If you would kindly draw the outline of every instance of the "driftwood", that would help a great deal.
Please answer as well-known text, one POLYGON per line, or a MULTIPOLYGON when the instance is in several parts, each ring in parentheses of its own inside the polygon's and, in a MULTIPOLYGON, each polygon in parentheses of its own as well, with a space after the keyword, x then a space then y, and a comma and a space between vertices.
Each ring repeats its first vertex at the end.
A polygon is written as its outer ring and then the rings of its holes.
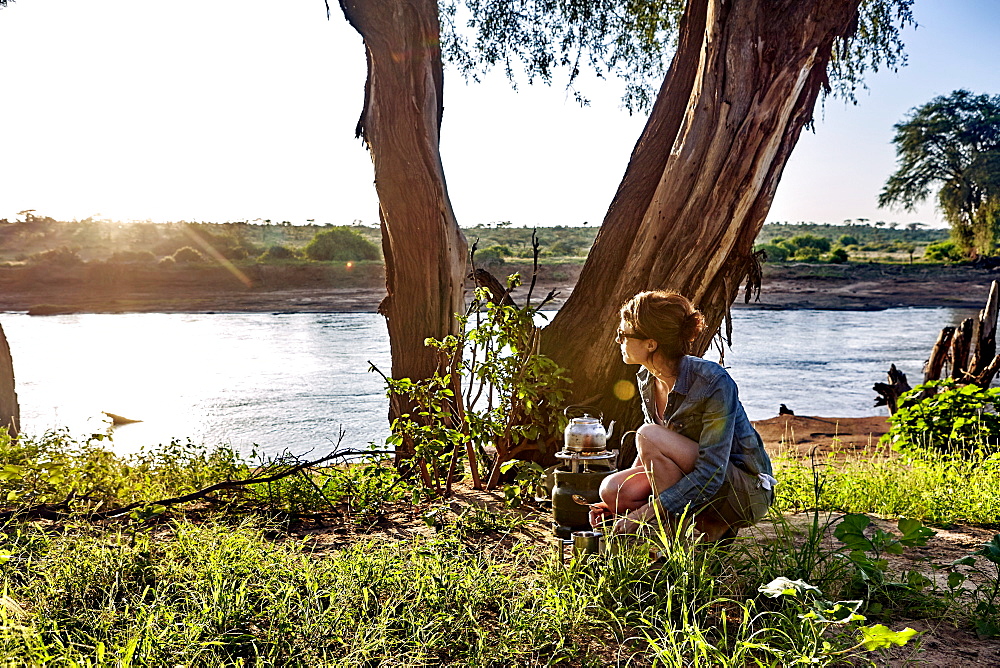
POLYGON ((941 331, 932 349, 931 355, 925 363, 924 368, 924 383, 934 380, 940 379, 943 368, 949 357, 952 339, 956 328, 951 326, 946 326, 941 331))
POLYGON ((875 403, 876 406, 886 405, 891 415, 897 411, 899 397, 906 392, 912 389, 908 383, 905 375, 901 372, 892 364, 888 372, 888 383, 875 383, 873 388, 880 396, 876 398, 875 403))
POLYGON ((953 336, 950 356, 951 378, 960 381, 964 378, 967 372, 970 354, 973 343, 973 339, 975 320, 967 317, 960 325, 953 336))
MULTIPOLYGON (((961 384, 974 384, 983 388, 988 387, 1000 371, 1000 357, 997 353, 998 314, 1000 310, 1000 283, 993 281, 985 308, 979 314, 977 318, 967 318, 957 328, 949 326, 942 329, 924 366, 923 382, 938 381, 944 376, 952 379, 961 384)), ((891 415, 897 410, 899 397, 903 391, 910 389, 904 376, 892 365, 889 371, 889 383, 877 383, 872 387, 880 396, 875 399, 875 406, 887 405, 891 415)))

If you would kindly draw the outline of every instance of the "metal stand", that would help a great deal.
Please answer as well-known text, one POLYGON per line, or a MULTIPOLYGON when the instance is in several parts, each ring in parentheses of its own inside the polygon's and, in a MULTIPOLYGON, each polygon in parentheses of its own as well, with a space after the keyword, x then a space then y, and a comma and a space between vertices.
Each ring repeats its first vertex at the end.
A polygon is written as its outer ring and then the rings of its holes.
POLYGON ((607 462, 607 468, 613 471, 616 469, 619 450, 603 451, 586 454, 564 450, 555 453, 555 457, 568 463, 570 473, 590 472, 590 464, 600 462, 607 462))

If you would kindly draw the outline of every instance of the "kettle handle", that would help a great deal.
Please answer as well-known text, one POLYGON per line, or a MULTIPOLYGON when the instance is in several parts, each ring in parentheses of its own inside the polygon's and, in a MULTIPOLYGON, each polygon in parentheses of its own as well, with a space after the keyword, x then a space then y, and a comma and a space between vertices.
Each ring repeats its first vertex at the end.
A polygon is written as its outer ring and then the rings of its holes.
MULTIPOLYGON (((603 422, 604 415, 602 411, 594 406, 584 405, 568 405, 563 412, 567 418, 576 417, 580 417, 580 415, 571 416, 570 413, 572 409, 580 409, 579 412, 583 415, 595 416, 603 422)), ((574 413, 578 411, 573 410, 574 413)))

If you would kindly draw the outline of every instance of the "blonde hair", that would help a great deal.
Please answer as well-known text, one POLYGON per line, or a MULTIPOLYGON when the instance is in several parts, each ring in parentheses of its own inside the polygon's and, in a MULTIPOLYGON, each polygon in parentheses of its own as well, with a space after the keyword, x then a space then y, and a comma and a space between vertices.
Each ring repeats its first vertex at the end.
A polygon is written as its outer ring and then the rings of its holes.
POLYGON ((703 314, 694 307, 690 300, 675 291, 657 290, 641 292, 625 302, 620 311, 621 319, 641 338, 655 340, 663 354, 671 359, 691 354, 693 341, 705 330, 705 320, 703 314))

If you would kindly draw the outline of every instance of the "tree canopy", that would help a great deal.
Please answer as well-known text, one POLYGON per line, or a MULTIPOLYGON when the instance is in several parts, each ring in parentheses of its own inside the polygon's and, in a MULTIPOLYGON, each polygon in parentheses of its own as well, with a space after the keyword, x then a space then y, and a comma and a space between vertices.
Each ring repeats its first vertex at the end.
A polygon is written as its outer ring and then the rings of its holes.
POLYGON ((939 208, 950 225, 954 239, 968 253, 992 253, 1000 223, 1000 95, 977 95, 965 90, 957 90, 949 95, 938 97, 912 111, 905 120, 894 126, 898 165, 896 172, 890 176, 879 198, 879 206, 900 205, 912 210, 916 204, 926 200, 936 187, 939 208))
MULTIPOLYGON (((557 69, 567 68, 570 88, 580 102, 587 102, 583 94, 573 86, 586 67, 600 77, 617 76, 626 82, 624 105, 631 111, 648 110, 676 47, 681 18, 687 2, 680 0, 439 0, 443 57, 472 80, 494 67, 501 67, 513 84, 520 68, 530 83, 539 80, 550 84, 557 69)), ((911 8, 914 0, 861 0, 856 27, 849 36, 837 39, 830 62, 828 89, 850 100, 867 72, 886 68, 895 69, 906 62, 900 30, 914 23, 911 8)), ((774 11, 780 12, 783 2, 776 1, 774 11)))

